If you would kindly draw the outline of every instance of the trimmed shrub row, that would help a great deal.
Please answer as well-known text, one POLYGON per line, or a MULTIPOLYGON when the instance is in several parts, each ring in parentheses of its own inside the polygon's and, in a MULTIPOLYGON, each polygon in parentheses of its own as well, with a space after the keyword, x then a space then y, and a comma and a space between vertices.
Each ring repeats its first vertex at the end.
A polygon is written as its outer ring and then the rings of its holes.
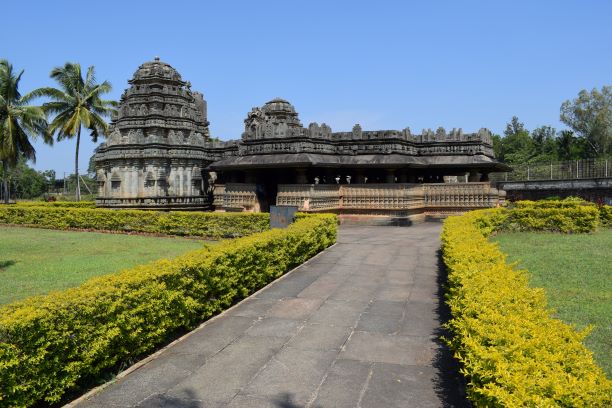
POLYGON ((240 237, 263 231, 269 228, 269 215, 264 213, 218 213, 196 212, 162 212, 131 210, 118 210, 39 206, 0 206, 0 223, 24 225, 56 229, 85 229, 130 232, 156 233, 172 235, 200 236, 214 239, 240 237))
POLYGON ((546 206, 521 206, 511 209, 506 212, 506 218, 503 223, 502 229, 516 231, 546 231, 568 233, 582 233, 591 232, 595 230, 599 224, 600 213, 596 206, 591 205, 563 206, 558 207, 546 206))
POLYGON ((592 232, 598 224, 605 227, 612 226, 612 206, 605 205, 599 206, 575 197, 571 197, 562 200, 518 201, 512 204, 511 216, 506 225, 506 229, 513 230, 542 230, 564 232, 592 232))
MULTIPOLYGON (((588 331, 576 332, 571 326, 551 317, 551 311, 547 309, 544 290, 529 287, 527 272, 515 269, 506 263, 506 257, 495 244, 489 242, 486 236, 505 224, 507 217, 513 217, 512 211, 523 211, 519 208, 511 211, 500 209, 475 211, 445 220, 442 235, 444 261, 449 272, 447 299, 453 317, 446 325, 452 334, 452 339, 448 341, 456 357, 463 365, 462 371, 468 382, 468 396, 475 406, 489 407, 493 406, 516 407, 522 406, 545 407, 612 407, 612 383, 595 363, 591 352, 581 343, 588 331)), ((536 224, 529 220, 528 226, 540 229, 547 224, 536 224)), ((512 218, 514 223, 527 219, 521 214, 512 218)), ((554 230, 563 230, 556 221, 551 221, 554 230)), ((584 213, 585 219, 592 220, 593 214, 589 211, 584 213)), ((543 211, 544 216, 557 220, 557 216, 543 211)), ((582 231, 582 225, 579 221, 575 226, 582 231)))
POLYGON ((284 230, 275 229, 190 252, 173 260, 162 260, 114 274, 92 279, 79 287, 10 304, 0 309, 0 406, 29 406, 43 401, 47 403, 57 402, 66 391, 78 385, 80 380, 98 375, 101 371, 128 359, 143 355, 182 331, 191 329, 204 320, 265 285, 335 242, 337 221, 335 215, 326 214, 302 218, 284 230))

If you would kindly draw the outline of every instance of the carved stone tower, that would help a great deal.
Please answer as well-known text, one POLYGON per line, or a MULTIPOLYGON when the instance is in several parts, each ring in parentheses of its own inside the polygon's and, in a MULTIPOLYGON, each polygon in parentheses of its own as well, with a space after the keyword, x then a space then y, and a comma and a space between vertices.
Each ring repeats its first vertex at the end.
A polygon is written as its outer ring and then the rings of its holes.
POLYGON ((98 205, 118 207, 185 208, 206 208, 205 186, 203 180, 202 168, 207 164, 205 150, 209 136, 206 102, 201 93, 191 91, 189 82, 183 81, 179 73, 167 63, 162 62, 156 57, 154 61, 143 63, 129 81, 130 87, 122 94, 117 116, 113 118, 109 138, 98 150, 96 158, 97 177, 99 189, 98 205))

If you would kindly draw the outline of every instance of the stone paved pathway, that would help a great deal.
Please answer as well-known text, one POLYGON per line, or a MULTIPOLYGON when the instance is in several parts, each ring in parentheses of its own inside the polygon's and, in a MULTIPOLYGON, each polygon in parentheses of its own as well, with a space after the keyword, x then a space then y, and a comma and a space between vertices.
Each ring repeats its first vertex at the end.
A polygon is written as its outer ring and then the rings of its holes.
POLYGON ((342 227, 336 245, 291 273, 165 350, 161 355, 78 405, 78 407, 285 407, 433 407, 466 405, 461 384, 447 350, 438 340, 444 307, 439 298, 439 223, 425 223, 409 227, 342 227))

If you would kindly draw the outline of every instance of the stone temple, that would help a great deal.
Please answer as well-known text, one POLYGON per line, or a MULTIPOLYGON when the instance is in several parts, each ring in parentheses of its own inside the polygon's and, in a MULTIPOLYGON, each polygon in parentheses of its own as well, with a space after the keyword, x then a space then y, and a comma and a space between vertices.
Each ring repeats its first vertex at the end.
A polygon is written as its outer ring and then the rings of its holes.
POLYGON ((408 129, 366 131, 357 124, 349 132, 333 132, 329 125, 313 123, 303 126, 294 107, 285 99, 275 98, 248 113, 241 139, 222 142, 210 140, 207 105, 202 94, 194 91, 173 67, 157 59, 141 65, 129 82, 130 86, 122 95, 117 115, 113 118, 108 140, 98 148, 95 159, 98 185, 97 205, 101 207, 238 211, 268 211, 271 205, 296 205, 303 211, 331 211, 343 214, 382 215, 400 217, 431 213, 450 213, 472 208, 496 206, 504 194, 488 184, 488 174, 509 168, 495 159, 492 148, 491 132, 484 128, 475 133, 465 133, 460 129, 426 129, 415 135, 408 129))

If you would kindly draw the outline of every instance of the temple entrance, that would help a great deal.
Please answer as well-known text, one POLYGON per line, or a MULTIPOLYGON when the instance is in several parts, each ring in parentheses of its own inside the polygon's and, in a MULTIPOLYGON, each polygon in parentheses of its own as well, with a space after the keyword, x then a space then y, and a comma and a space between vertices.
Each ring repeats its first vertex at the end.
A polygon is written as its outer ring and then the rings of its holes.
POLYGON ((260 209, 261 212, 270 212, 270 205, 276 205, 276 199, 278 192, 278 183, 268 182, 265 182, 256 184, 256 194, 260 209))
MULTIPOLYGON (((258 170, 254 175, 251 175, 252 179, 256 180, 256 194, 260 209, 263 212, 269 212, 271 205, 276 205, 276 200, 278 192, 278 185, 287 183, 288 180, 287 175, 288 171, 281 169, 258 170)), ((248 174, 246 179, 249 179, 248 174)))

